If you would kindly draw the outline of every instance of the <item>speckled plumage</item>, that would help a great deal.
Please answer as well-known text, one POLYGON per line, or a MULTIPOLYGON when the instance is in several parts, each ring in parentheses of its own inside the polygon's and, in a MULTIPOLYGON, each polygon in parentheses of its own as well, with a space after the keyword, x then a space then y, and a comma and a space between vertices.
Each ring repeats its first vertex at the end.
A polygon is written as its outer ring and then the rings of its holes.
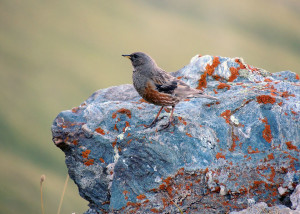
POLYGON ((157 121, 158 117, 164 106, 172 106, 172 110, 169 122, 166 127, 168 127, 172 121, 172 117, 174 109, 176 104, 185 99, 195 97, 200 97, 217 100, 217 98, 207 95, 203 94, 203 91, 192 88, 188 85, 182 81, 172 76, 159 67, 157 65, 155 61, 148 55, 142 52, 136 52, 129 55, 121 55, 130 59, 134 68, 132 78, 133 76, 133 84, 138 93, 147 101, 156 105, 162 106, 159 112, 154 120, 150 125, 150 126, 154 125, 157 121))

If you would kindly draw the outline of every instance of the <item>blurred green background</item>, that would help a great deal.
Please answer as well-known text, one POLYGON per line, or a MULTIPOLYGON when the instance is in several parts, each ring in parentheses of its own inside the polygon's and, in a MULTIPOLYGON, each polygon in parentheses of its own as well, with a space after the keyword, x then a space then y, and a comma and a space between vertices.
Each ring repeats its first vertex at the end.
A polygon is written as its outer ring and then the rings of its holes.
MULTIPOLYGON (((67 172, 64 160, 64 154, 52 143, 50 130, 52 122, 59 112, 77 106, 98 89, 120 84, 131 83, 131 66, 128 60, 121 57, 121 54, 128 54, 137 51, 148 52, 165 71, 175 71, 187 64, 193 55, 218 55, 231 57, 242 56, 247 63, 274 72, 289 70, 299 73, 300 63, 300 0, 245 0, 241 1, 227 0, 117 0, 113 1, 95 0, 26 0, 0 0, 0 167, 0 213, 41 213, 40 206, 39 179, 42 174, 46 175, 44 186, 45 213, 56 213, 67 172)), ((77 188, 70 180, 65 197, 61 213, 81 213, 88 209, 86 201, 80 198, 77 188)))

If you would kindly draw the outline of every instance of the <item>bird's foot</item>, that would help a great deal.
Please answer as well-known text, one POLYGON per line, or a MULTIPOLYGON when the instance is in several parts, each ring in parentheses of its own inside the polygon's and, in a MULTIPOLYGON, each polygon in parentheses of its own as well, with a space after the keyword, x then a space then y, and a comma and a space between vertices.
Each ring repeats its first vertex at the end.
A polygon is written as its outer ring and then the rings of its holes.
POLYGON ((156 131, 161 131, 166 129, 169 128, 171 123, 169 121, 167 124, 160 126, 160 129, 156 131))
POLYGON ((166 124, 165 125, 161 125, 159 130, 156 131, 161 131, 166 129, 170 127, 171 123, 174 127, 173 121, 174 120, 170 121, 166 124))
POLYGON ((161 120, 167 116, 162 116, 164 117, 154 119, 150 125, 144 125, 146 129, 149 128, 151 128, 155 126, 157 122, 161 120))

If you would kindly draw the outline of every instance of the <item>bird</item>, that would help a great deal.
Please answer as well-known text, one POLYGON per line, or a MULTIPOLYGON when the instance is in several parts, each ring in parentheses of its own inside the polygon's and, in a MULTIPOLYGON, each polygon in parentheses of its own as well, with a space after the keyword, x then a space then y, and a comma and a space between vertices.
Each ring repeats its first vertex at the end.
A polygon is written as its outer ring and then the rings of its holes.
POLYGON ((164 107, 171 106, 172 108, 170 115, 169 120, 167 124, 163 126, 161 130, 168 128, 173 121, 173 115, 176 104, 188 98, 192 98, 197 97, 206 98, 214 100, 218 100, 218 98, 204 94, 202 90, 192 88, 189 85, 166 72, 156 64, 155 60, 145 53, 141 52, 135 52, 131 54, 123 54, 122 56, 130 59, 133 67, 133 72, 132 77, 133 81, 133 85, 136 90, 142 98, 148 102, 161 107, 155 118, 150 125, 145 125, 146 128, 153 127, 157 122, 160 114, 164 107))

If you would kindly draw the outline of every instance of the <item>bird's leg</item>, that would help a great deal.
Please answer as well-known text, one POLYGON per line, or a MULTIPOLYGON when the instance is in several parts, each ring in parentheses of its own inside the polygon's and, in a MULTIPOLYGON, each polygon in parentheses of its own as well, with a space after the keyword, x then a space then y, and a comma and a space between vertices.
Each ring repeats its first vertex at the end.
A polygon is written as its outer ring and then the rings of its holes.
POLYGON ((160 114, 164 107, 165 106, 162 106, 159 111, 156 117, 152 122, 150 125, 146 125, 146 128, 153 127, 156 123, 158 120, 158 118, 160 114))
POLYGON ((159 131, 163 130, 168 128, 173 121, 173 114, 175 107, 176 106, 172 106, 171 114, 170 115, 169 122, 165 125, 163 125, 161 129, 159 131))

